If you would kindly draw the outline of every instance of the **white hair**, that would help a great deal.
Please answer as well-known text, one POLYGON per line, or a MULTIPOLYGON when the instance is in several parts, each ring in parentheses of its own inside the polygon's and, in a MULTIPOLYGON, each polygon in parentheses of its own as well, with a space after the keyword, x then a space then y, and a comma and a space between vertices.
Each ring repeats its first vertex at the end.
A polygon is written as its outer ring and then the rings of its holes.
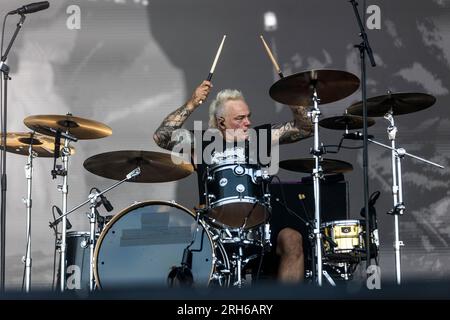
POLYGON ((224 116, 224 105, 227 101, 232 100, 241 100, 245 101, 244 97, 241 91, 233 89, 225 89, 220 91, 210 105, 209 110, 209 128, 217 128, 217 118, 224 116))

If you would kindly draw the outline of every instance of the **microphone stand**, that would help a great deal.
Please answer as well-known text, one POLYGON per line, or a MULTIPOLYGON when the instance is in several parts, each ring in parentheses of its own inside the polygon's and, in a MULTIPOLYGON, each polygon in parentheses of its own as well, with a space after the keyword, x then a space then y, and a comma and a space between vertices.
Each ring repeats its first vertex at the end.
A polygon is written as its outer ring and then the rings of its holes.
MULTIPOLYGON (((55 220, 49 224, 51 228, 55 227, 62 219, 63 223, 63 231, 65 228, 64 222, 67 221, 67 216, 81 207, 88 203, 91 203, 90 208, 89 218, 90 222, 90 243, 89 241, 90 249, 90 291, 93 291, 95 286, 94 279, 93 264, 93 260, 95 244, 95 235, 96 213, 96 205, 98 197, 111 190, 118 186, 124 182, 129 180, 137 176, 141 173, 140 167, 138 167, 132 171, 122 180, 118 182, 107 188, 101 192, 93 192, 89 195, 87 200, 76 206, 70 210, 66 212, 55 220)), ((61 250, 61 268, 60 272, 61 286, 61 291, 65 291, 65 265, 66 267, 65 255, 62 254, 64 250, 61 250)))
POLYGON ((2 126, 1 157, 1 199, 0 220, 1 226, 0 265, 1 269, 0 278, 0 292, 4 292, 5 288, 5 250, 6 216, 6 194, 7 186, 6 163, 6 145, 7 123, 7 92, 8 82, 11 78, 9 76, 10 67, 5 63, 9 52, 25 20, 25 15, 22 13, 15 31, 5 52, 2 56, 0 62, 0 72, 3 73, 3 88, 2 86, 3 94, 2 126))
MULTIPOLYGON (((366 71, 366 61, 365 57, 366 51, 370 60, 372 68, 376 66, 376 64, 373 55, 372 49, 371 49, 365 29, 357 8, 358 4, 355 0, 348 1, 352 4, 353 8, 360 30, 359 34, 363 41, 358 45, 354 46, 359 49, 361 64, 361 84, 362 92, 363 114, 363 166, 364 188, 364 201, 366 230, 369 230, 369 211, 368 200, 369 196, 368 177, 368 143, 367 134, 368 136, 367 127, 368 129, 367 120, 367 112, 366 71)), ((367 258, 366 263, 366 270, 371 265, 370 252, 370 246, 367 244, 366 249, 367 258)), ((370 244, 370 236, 369 232, 366 232, 366 243, 370 244)))
POLYGON ((444 167, 438 164, 411 154, 407 152, 404 148, 397 148, 395 140, 396 138, 397 128, 395 125, 394 119, 392 115, 392 110, 383 117, 388 120, 390 124, 387 130, 389 139, 391 142, 391 146, 383 144, 372 139, 368 139, 368 141, 392 151, 392 173, 393 177, 392 182, 393 202, 394 206, 388 213, 394 215, 395 240, 394 245, 395 250, 396 276, 397 284, 401 285, 401 272, 400 247, 405 245, 403 243, 399 238, 399 216, 403 214, 406 209, 403 199, 402 174, 401 169, 401 161, 405 155, 414 158, 418 160, 443 169, 444 167))

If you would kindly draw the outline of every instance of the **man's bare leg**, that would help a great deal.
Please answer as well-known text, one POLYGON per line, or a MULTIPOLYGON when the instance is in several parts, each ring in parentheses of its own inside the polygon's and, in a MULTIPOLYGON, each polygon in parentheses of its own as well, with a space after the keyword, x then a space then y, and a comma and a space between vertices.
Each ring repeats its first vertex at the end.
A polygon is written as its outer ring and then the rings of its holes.
POLYGON ((291 228, 284 228, 279 232, 277 239, 277 245, 276 252, 280 257, 280 263, 278 271, 278 280, 285 283, 294 283, 303 281, 304 273, 304 265, 303 240, 301 234, 297 231, 291 228))

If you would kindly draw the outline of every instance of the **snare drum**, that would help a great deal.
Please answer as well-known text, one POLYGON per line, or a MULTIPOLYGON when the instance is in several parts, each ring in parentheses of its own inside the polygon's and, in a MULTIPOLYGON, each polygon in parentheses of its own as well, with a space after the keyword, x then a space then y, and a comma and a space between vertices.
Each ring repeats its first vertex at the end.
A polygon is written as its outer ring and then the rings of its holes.
POLYGON ((218 165, 209 169, 207 180, 207 194, 210 208, 208 215, 212 222, 226 228, 251 228, 261 224, 268 220, 269 213, 265 204, 266 202, 265 183, 261 173, 261 169, 257 165, 241 164, 225 164, 218 165))
POLYGON ((194 282, 193 287, 200 287, 215 284, 227 286, 229 282, 229 276, 220 270, 229 270, 229 263, 226 253, 221 244, 213 241, 202 220, 197 223, 193 213, 185 208, 175 203, 163 201, 148 201, 132 205, 116 215, 112 219, 105 227, 98 240, 94 256, 94 263, 95 277, 98 287, 103 289, 123 287, 150 286, 168 286, 168 279, 174 267, 179 267, 182 261, 184 250, 192 243, 190 247, 192 254, 191 270, 194 282))
POLYGON ((339 261, 358 260, 362 258, 365 251, 365 244, 364 240, 365 232, 364 224, 359 220, 340 220, 338 221, 333 221, 322 224, 321 229, 323 240, 324 254, 326 258, 332 261, 339 261))

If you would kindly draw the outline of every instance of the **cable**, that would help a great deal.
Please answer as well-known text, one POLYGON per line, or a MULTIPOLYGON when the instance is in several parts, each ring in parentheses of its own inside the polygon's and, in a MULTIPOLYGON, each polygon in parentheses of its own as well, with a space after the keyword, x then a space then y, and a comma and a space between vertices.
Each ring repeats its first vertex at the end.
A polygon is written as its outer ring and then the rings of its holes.
MULTIPOLYGON (((295 217, 305 224, 308 227, 310 224, 310 222, 304 219, 293 210, 288 207, 287 203, 283 186, 279 177, 275 175, 272 177, 277 179, 280 186, 280 190, 281 194, 283 200, 281 202, 278 198, 278 200, 275 200, 280 203, 286 210, 287 212, 295 217)), ((301 201, 303 205, 304 211, 305 209, 305 214, 309 221, 309 214, 305 207, 303 203, 303 201, 301 201)))

